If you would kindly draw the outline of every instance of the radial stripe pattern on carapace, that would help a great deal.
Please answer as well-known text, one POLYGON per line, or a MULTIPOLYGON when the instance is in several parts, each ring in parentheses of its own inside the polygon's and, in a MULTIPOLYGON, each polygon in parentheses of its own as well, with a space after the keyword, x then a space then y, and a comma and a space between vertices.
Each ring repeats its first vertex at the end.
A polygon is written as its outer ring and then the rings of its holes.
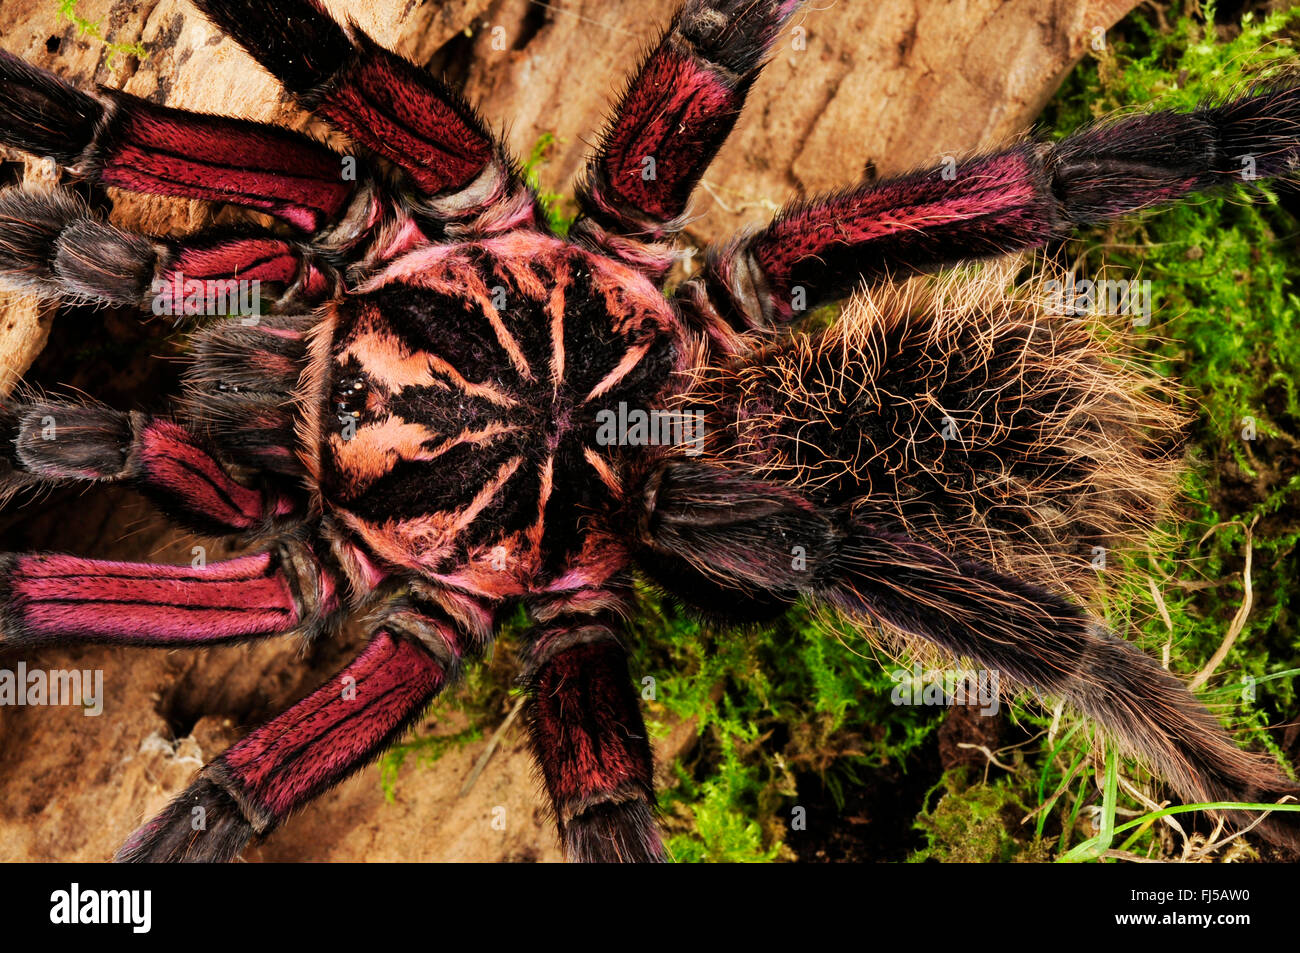
POLYGON ((644 409, 658 405, 681 354, 667 303, 657 288, 628 268, 547 236, 522 234, 480 243, 422 249, 400 260, 363 293, 339 306, 332 345, 323 430, 329 434, 322 462, 322 493, 367 547, 386 560, 434 572, 457 572, 463 582, 475 576, 474 565, 484 562, 492 573, 470 587, 495 594, 562 569, 581 541, 581 522, 614 506, 621 447, 598 442, 597 414, 621 403, 644 409))

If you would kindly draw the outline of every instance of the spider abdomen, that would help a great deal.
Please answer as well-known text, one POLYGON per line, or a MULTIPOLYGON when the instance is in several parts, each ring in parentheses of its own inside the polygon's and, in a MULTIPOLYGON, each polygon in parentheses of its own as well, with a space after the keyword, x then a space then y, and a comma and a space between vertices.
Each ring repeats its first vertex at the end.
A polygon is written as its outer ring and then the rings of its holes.
POLYGON ((887 291, 853 301, 834 327, 817 335, 794 336, 712 376, 685 399, 711 406, 710 441, 715 453, 756 467, 769 477, 800 487, 826 505, 845 507, 875 525, 897 527, 955 553, 971 554, 1046 582, 1083 586, 1090 577, 1093 548, 1143 536, 1166 504, 1177 467, 1177 413, 1153 395, 1153 382, 1119 362, 1086 326, 1046 313, 1038 286, 1009 287, 1010 268, 991 268, 983 277, 958 275, 940 286, 887 291))

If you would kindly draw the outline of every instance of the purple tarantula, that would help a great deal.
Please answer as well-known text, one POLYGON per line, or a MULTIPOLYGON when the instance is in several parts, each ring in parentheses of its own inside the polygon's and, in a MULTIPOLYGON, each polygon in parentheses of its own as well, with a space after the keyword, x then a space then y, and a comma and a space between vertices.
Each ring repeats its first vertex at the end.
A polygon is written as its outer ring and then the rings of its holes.
MULTIPOLYGON (((0 192, 0 273, 34 292, 64 299, 187 309, 191 296, 238 279, 276 288, 274 315, 224 319, 198 330, 178 412, 168 417, 42 400, 6 406, 0 416, 4 493, 70 480, 121 480, 193 530, 262 541, 258 553, 194 568, 102 562, 65 555, 6 555, 0 563, 0 645, 30 647, 61 642, 193 647, 291 633, 319 639, 361 613, 372 635, 363 653, 333 680, 227 750, 119 851, 122 860, 225 860, 384 750, 491 641, 500 621, 522 604, 533 624, 526 647, 529 731, 568 857, 577 860, 661 860, 649 746, 628 670, 620 622, 638 569, 673 596, 723 623, 764 620, 801 597, 999 672, 1006 684, 1069 700, 1189 799, 1271 801, 1299 790, 1262 757, 1239 750, 1184 685, 1069 599, 1091 547, 1138 533, 1167 496, 1176 458, 1157 438, 1171 417, 1074 322, 1048 320, 1016 296, 939 289, 856 304, 837 327, 809 336, 786 330, 813 306, 847 297, 857 284, 1042 246, 1087 225, 1238 180, 1247 156, 1261 178, 1288 175, 1300 165, 1300 86, 1277 84, 1228 103, 1104 122, 1053 145, 1038 142, 792 204, 767 226, 710 251, 701 271, 667 296, 662 291, 690 194, 733 126, 769 49, 799 5, 795 0, 688 0, 632 80, 577 193, 581 214, 567 238, 556 237, 502 145, 454 91, 306 0, 195 0, 311 111, 356 143, 354 157, 278 128, 161 107, 115 90, 87 94, 8 55, 0 59, 0 140, 106 186, 238 204, 282 219, 280 230, 201 234, 183 241, 127 233, 101 220, 70 190, 0 192), (606 439, 609 413, 703 414, 703 439, 689 445, 606 439)), ((1260 833, 1295 846, 1298 829, 1274 813, 1260 833)))

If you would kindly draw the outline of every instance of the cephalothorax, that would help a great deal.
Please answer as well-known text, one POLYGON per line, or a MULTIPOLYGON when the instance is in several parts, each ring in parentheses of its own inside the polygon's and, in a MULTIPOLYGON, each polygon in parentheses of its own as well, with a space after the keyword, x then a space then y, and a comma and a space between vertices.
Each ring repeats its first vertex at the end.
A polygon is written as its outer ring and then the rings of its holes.
MULTIPOLYGON (((193 568, 110 563, 60 555, 8 555, 0 563, 0 645, 35 646, 57 641, 197 646, 295 632, 317 638, 362 613, 373 634, 364 652, 335 679, 229 749, 119 853, 127 860, 223 860, 382 751, 490 641, 500 621, 522 603, 533 625, 526 649, 529 729, 568 855, 583 860, 660 860, 649 745, 627 670, 620 619, 635 570, 720 621, 753 621, 804 597, 1000 671, 1004 682, 1066 699, 1100 722, 1187 798, 1273 800, 1297 790, 1263 758, 1240 751, 1176 679, 1066 599, 1091 547, 1141 531, 1166 495, 1175 462, 1153 435, 1171 420, 1073 324, 1051 320, 989 278, 979 294, 936 289, 855 305, 836 328, 808 337, 784 329, 813 305, 846 297, 857 284, 1040 246, 1085 225, 1236 180, 1246 155, 1259 178, 1292 174, 1300 162, 1300 87, 1280 85, 1188 114, 1158 113, 1097 125, 1053 145, 1036 142, 791 205, 768 226, 710 251, 702 269, 667 297, 662 290, 691 192, 731 128, 767 52, 799 5, 795 0, 688 0, 628 88, 578 191, 581 214, 566 239, 550 235, 536 198, 479 118, 453 91, 307 0, 195 0, 206 15, 355 146, 346 159, 311 139, 271 127, 166 108, 111 90, 89 95, 9 56, 0 56, 0 142, 46 157, 104 186, 233 203, 278 217, 284 228, 172 239, 129 234, 101 220, 72 192, 0 191, 0 276, 44 295, 181 311, 242 280, 275 289, 274 314, 223 319, 198 330, 180 412, 171 418, 47 400, 8 405, 0 417, 4 493, 64 480, 124 480, 192 529, 262 541, 257 553, 193 568), (703 418, 690 446, 603 430, 613 411, 703 418)), ((1265 836, 1294 845, 1296 828, 1271 818, 1265 836)))

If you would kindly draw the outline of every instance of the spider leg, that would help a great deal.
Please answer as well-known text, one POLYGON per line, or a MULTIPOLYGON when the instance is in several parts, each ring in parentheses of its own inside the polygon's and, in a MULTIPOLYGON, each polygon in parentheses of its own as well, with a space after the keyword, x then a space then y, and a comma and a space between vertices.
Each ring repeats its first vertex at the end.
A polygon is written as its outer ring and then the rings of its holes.
POLYGON ((123 230, 100 219, 76 194, 66 189, 43 192, 15 188, 0 191, 0 281, 38 294, 68 300, 132 306, 161 315, 207 314, 209 296, 229 304, 231 292, 243 294, 237 281, 259 290, 262 283, 281 291, 277 307, 315 303, 329 296, 341 281, 335 269, 303 245, 268 235, 201 235, 182 241, 149 237, 123 230))
MULTIPOLYGON (((768 484, 705 465, 676 464, 661 472, 653 488, 643 538, 649 560, 677 563, 732 589, 732 598, 754 591, 793 599, 804 596, 854 616, 883 623, 905 634, 934 643, 955 659, 969 659, 1009 684, 1065 699, 1107 729, 1132 754, 1143 758, 1189 802, 1271 801, 1300 792, 1267 758, 1240 750, 1184 684, 1135 647, 1106 630, 1079 607, 1041 587, 999 573, 986 564, 949 554, 900 534, 878 530, 844 514, 822 512, 792 488, 768 484), (792 547, 803 547, 805 559, 797 563, 790 558, 792 547)), ((1300 848, 1300 828, 1292 814, 1272 815, 1257 829, 1272 841, 1300 848)), ((1240 827, 1254 819, 1228 811, 1228 818, 1240 827)))
POLYGON ((124 413, 102 405, 38 401, 0 408, 0 494, 0 500, 27 489, 34 489, 72 480, 121 482, 140 491, 164 512, 189 529, 214 536, 234 534, 266 535, 273 526, 300 520, 306 501, 279 490, 250 488, 234 480, 209 448, 188 430, 173 421, 136 412, 124 413))
POLYGON ((530 698, 526 710, 532 746, 549 792, 568 860, 584 862, 660 861, 666 858, 655 820, 651 752, 637 696, 628 673, 626 654, 608 619, 595 618, 549 620, 530 640, 526 678, 530 698))
POLYGON ((858 281, 912 271, 928 271, 961 261, 1038 247, 1066 237, 1076 228, 1170 202, 1201 190, 1292 174, 1300 165, 1300 86, 1277 86, 1231 102, 1186 113, 1159 112, 1104 122, 1054 143, 1030 142, 999 152, 789 205, 768 227, 710 252, 702 272, 679 288, 678 301, 725 352, 745 346, 736 334, 789 322, 817 304, 845 297, 858 281))
POLYGON ((686 0, 659 43, 642 64, 622 98, 576 193, 582 214, 570 234, 603 252, 622 258, 660 281, 672 263, 671 239, 683 226, 687 201, 704 172, 731 131, 770 48, 801 0, 686 0))
MULTIPOLYGON (((56 554, 12 554, 0 556, 0 644, 32 645, 68 641, 142 645, 206 645, 300 631, 311 635, 323 629, 337 608, 337 582, 306 545, 286 536, 275 546, 254 555, 187 566, 117 563, 56 554)), ((203 533, 262 535, 300 521, 304 501, 274 489, 257 490, 237 483, 197 437, 171 421, 94 405, 38 402, 7 407, 0 413, 1 491, 7 495, 24 488, 74 479, 121 481, 138 489, 181 522, 203 533)))
POLYGON ((534 194, 522 183, 514 163, 474 110, 454 90, 405 59, 380 46, 350 22, 345 30, 314 0, 285 0, 272 4, 257 0, 195 0, 197 6, 215 25, 238 42, 309 109, 403 171, 410 187, 408 199, 415 210, 433 221, 482 234, 535 226, 540 219, 534 194))
POLYGON ((245 120, 199 114, 156 105, 126 93, 102 88, 96 96, 83 93, 56 76, 0 50, 0 143, 40 156, 48 156, 77 173, 131 191, 231 203, 279 217, 304 232, 313 234, 338 221, 348 211, 363 175, 345 181, 343 157, 301 134, 245 120))
POLYGON ((183 566, 115 562, 58 554, 11 554, 0 556, 0 646, 63 643, 100 643, 139 646, 203 646, 297 632, 316 634, 337 608, 336 583, 306 546, 288 537, 279 546, 253 555, 183 566))
POLYGON ((349 776, 376 757, 419 717, 433 697, 456 677, 463 645, 451 619, 405 610, 383 620, 362 653, 329 682, 228 749, 205 767, 188 789, 128 839, 114 859, 129 862, 187 861, 220 862, 234 858, 254 834, 266 835, 296 809, 349 776))

